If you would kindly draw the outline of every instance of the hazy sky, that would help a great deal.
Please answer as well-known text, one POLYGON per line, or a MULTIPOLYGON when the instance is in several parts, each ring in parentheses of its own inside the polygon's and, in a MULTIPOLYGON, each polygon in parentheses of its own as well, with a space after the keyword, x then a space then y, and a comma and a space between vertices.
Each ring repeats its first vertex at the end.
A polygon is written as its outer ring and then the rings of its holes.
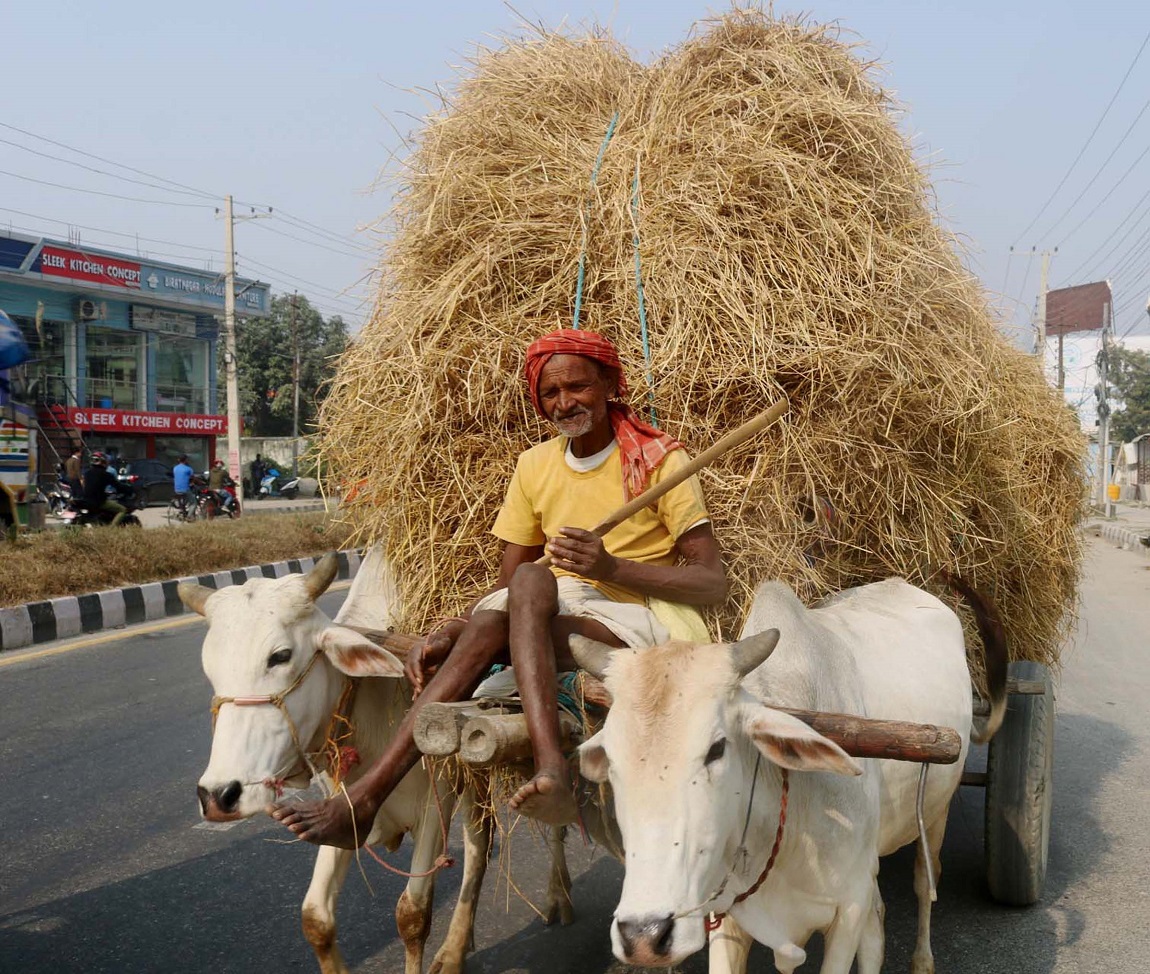
MULTIPOLYGON (((275 291, 301 290, 323 309, 359 322, 376 240, 359 230, 386 214, 389 193, 371 187, 399 143, 393 129, 409 133, 427 107, 411 90, 447 84, 476 44, 515 30, 520 15, 548 26, 600 22, 645 60, 682 40, 695 20, 727 7, 686 1, 522 0, 513 8, 493 0, 410 3, 282 0, 274 4, 210 0, 179 4, 114 0, 6 5, 3 21, 6 96, 0 110, 0 222, 15 229, 66 238, 71 225, 87 245, 121 248, 196 266, 222 267, 223 227, 204 193, 274 206, 278 217, 237 225, 240 273, 270 281, 275 291), (66 160, 155 185, 140 185, 57 160, 66 160), (163 202, 136 202, 95 192, 163 202)), ((1059 247, 1051 268, 1051 287, 1110 277, 1114 282, 1117 332, 1150 332, 1145 306, 1150 274, 1150 111, 1150 49, 1138 56, 1150 31, 1150 8, 1025 0, 936 3, 907 0, 777 2, 776 13, 807 12, 815 22, 839 22, 885 65, 885 84, 908 110, 903 129, 915 136, 920 160, 930 160, 943 222, 966 239, 972 267, 1024 327, 1037 293, 1039 260, 1030 250, 1059 247)))

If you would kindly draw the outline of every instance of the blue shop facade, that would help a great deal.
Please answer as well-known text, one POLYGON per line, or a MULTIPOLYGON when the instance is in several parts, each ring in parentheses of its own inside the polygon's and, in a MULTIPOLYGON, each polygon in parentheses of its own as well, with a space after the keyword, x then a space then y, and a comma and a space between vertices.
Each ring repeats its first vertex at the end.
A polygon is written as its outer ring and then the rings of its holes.
MULTIPOLYGON (((219 414, 217 347, 224 303, 224 275, 61 241, 0 231, 0 307, 17 323, 33 355, 13 384, 14 394, 36 410, 41 433, 40 468, 42 476, 80 440, 86 450, 101 450, 123 460, 158 459, 170 465, 182 453, 200 470, 214 459, 216 437, 226 433, 226 417, 219 414)), ((269 287, 263 283, 236 279, 236 315, 267 316, 270 308, 269 287)))

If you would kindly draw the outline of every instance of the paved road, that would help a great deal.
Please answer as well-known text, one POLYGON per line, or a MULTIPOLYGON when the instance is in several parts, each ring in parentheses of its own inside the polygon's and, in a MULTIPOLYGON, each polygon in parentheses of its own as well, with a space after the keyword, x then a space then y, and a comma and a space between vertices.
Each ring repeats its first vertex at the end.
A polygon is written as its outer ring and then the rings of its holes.
MULTIPOLYGON (((243 502, 243 514, 250 514, 319 511, 325 510, 325 501, 320 498, 296 498, 291 500, 280 498, 249 500, 243 502)), ((155 504, 136 512, 145 528, 166 527, 172 524, 167 517, 168 504, 155 504)), ((59 518, 49 516, 46 520, 46 528, 64 528, 68 523, 59 518)), ((333 501, 327 509, 334 510, 337 504, 333 501)), ((227 518, 220 518, 220 524, 227 524, 227 518)))
MULTIPOLYGON (((4 785, 0 792, 0 972, 279 972, 315 969, 298 929, 298 907, 313 861, 309 848, 277 842, 281 832, 264 818, 220 830, 199 824, 192 790, 209 751, 208 688, 198 666, 199 622, 113 635, 106 642, 53 656, 37 651, 0 656, 0 748, 4 785)), ((938 970, 955 974, 998 972, 1077 974, 1143 972, 1150 883, 1150 679, 1145 634, 1150 628, 1149 576, 1144 559, 1092 540, 1078 637, 1067 655, 1057 730, 1055 816, 1048 887, 1044 903, 1027 910, 1006 910, 987 901, 982 878, 982 792, 964 788, 952 814, 933 931, 938 970)), ((571 928, 547 929, 499 875, 509 857, 515 882, 526 897, 542 903, 546 856, 530 834, 517 831, 491 868, 469 971, 618 974, 605 936, 621 875, 614 862, 570 839, 578 920, 571 928)), ((366 881, 352 871, 340 908, 344 954, 356 972, 379 974, 400 970, 402 954, 391 917, 401 882, 365 859, 366 881)), ((888 971, 907 971, 913 943, 912 857, 904 852, 883 862, 883 887, 888 906, 888 971)), ((432 942, 437 944, 459 876, 455 869, 443 874, 432 942)), ((751 970, 770 970, 769 956, 756 950, 751 970)), ((684 974, 706 970, 700 957, 683 966, 684 974)), ((392 860, 405 864, 410 851, 405 846, 392 860)), ((817 970, 818 947, 803 970, 817 970)), ((343 594, 323 600, 333 612, 343 594)))

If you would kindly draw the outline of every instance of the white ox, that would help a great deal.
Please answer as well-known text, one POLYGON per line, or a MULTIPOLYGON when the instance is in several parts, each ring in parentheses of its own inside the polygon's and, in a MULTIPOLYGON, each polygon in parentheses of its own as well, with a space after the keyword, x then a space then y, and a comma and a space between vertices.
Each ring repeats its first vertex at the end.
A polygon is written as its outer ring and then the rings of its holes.
MULTIPOLYGON (((824 934, 823 974, 847 974, 857 956, 859 974, 879 974, 884 952, 883 907, 877 884, 879 858, 917 839, 915 805, 919 766, 899 761, 856 760, 778 706, 950 726, 962 735, 962 754, 956 765, 931 767, 923 810, 935 877, 950 799, 958 785, 972 725, 971 687, 960 621, 940 600, 898 578, 843 592, 808 610, 782 582, 760 586, 739 643, 709 647, 675 643, 645 651, 615 650, 576 637, 571 645, 582 666, 604 676, 614 701, 604 727, 581 748, 581 772, 591 780, 611 782, 626 855, 624 885, 610 935, 617 958, 641 966, 672 966, 704 946, 706 914, 727 912, 749 935, 773 950, 776 969, 789 973, 806 960, 805 944, 814 931, 824 934), (779 832, 784 775, 789 779, 789 801, 776 862, 757 892, 738 902, 760 877, 779 832)), ((1005 696, 1005 644, 993 612, 957 580, 974 605, 986 646, 993 710, 984 735, 991 735, 1001 719, 1005 696)), ((934 971, 929 936, 931 896, 921 847, 914 872, 920 922, 911 971, 918 974, 934 971)), ((732 970, 743 965, 750 941, 733 930, 720 944, 732 970)))
MULTIPOLYGON (((306 786, 310 778, 308 763, 319 764, 331 720, 350 677, 387 677, 358 680, 350 717, 360 764, 348 774, 349 781, 379 756, 412 701, 399 659, 341 622, 381 631, 389 626, 390 579, 381 556, 374 550, 363 564, 335 624, 314 603, 333 581, 339 564, 331 554, 318 562, 309 574, 254 580, 218 591, 189 583, 179 586, 182 600, 210 621, 202 652, 203 667, 217 697, 230 699, 218 708, 209 763, 197 787, 203 817, 216 821, 248 817, 263 811, 284 787, 306 786), (251 703, 249 699, 269 697, 284 693, 281 703, 251 703)), ((442 848, 440 813, 428 774, 417 764, 382 806, 367 841, 394 850, 409 831, 414 841, 410 872, 417 874, 431 870, 442 848)), ((336 942, 335 904, 354 852, 322 845, 302 908, 302 926, 324 974, 344 974, 347 970, 336 942)), ((476 904, 488 858, 490 827, 464 797, 468 807, 462 886, 448 933, 433 963, 432 972, 450 974, 462 971, 465 952, 470 949, 476 904)), ((420 974, 430 924, 435 873, 410 879, 396 907, 396 924, 406 949, 406 974, 420 974)), ((440 784, 442 814, 450 819, 456 796, 440 784)))

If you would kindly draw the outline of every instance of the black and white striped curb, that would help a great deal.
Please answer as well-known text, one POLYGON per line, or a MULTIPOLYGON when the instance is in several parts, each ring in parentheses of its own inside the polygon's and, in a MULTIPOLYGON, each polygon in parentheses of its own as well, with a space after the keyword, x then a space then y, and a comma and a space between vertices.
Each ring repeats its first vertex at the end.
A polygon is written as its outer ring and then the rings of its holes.
MULTIPOLYGON (((0 609, 0 652, 104 630, 181 615, 188 611, 178 597, 177 586, 182 581, 192 581, 216 589, 235 584, 242 584, 252 578, 277 578, 289 574, 309 571, 318 558, 308 557, 272 563, 76 596, 69 596, 0 609)), ((340 579, 351 579, 357 572, 363 558, 357 549, 337 552, 340 579)))
POLYGON ((1150 557, 1150 548, 1142 544, 1140 539, 1150 537, 1150 528, 1144 528, 1140 530, 1133 530, 1118 524, 1102 522, 1094 522, 1093 526, 1097 529, 1101 537, 1113 543, 1126 550, 1134 551, 1145 557, 1150 557))

